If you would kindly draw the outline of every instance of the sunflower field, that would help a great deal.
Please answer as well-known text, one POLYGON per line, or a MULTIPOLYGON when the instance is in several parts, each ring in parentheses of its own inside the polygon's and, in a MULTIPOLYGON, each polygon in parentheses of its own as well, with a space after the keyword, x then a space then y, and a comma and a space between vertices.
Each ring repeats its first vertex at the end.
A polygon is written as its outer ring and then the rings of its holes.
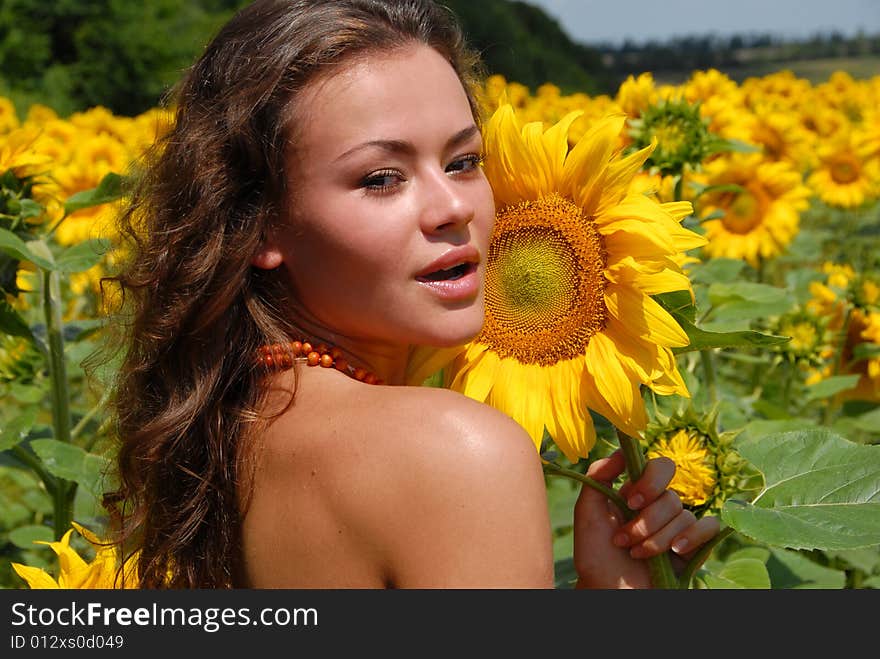
MULTIPOLYGON (((424 382, 453 388, 505 411, 528 430, 544 460, 559 588, 573 586, 571 518, 588 462, 623 446, 631 455, 670 457, 678 467, 672 486, 695 515, 718 514, 725 530, 679 585, 709 589, 878 588, 880 581, 880 79, 855 79, 841 70, 817 84, 785 71, 737 82, 717 70, 703 70, 678 85, 657 84, 650 72, 627 78, 613 95, 564 94, 550 82, 533 90, 495 74, 480 91, 484 110, 485 170, 495 192, 498 212, 487 274, 487 322, 481 335, 424 382)), ((134 117, 117 116, 100 106, 62 118, 47 106, 33 105, 20 117, 9 99, 0 98, 0 555, 0 583, 4 588, 108 586, 114 558, 95 546, 107 523, 100 501, 112 475, 114 432, 106 412, 114 361, 95 358, 114 329, 109 319, 119 303, 105 277, 126 256, 113 226, 131 164, 171 125, 173 114, 158 108, 134 117)))

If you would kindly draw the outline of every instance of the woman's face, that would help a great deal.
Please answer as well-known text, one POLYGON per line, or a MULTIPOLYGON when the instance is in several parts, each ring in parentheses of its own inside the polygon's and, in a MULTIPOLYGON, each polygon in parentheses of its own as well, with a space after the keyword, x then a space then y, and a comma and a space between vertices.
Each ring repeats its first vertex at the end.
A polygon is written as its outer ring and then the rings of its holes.
POLYGON ((495 211, 492 192, 479 164, 483 145, 465 93, 455 72, 440 54, 426 46, 416 45, 385 54, 374 54, 342 66, 331 75, 309 85, 301 97, 294 124, 296 143, 289 156, 289 219, 267 245, 276 249, 285 268, 306 321, 331 334, 380 343, 448 346, 463 343, 478 333, 483 323, 483 283, 487 246, 495 211))

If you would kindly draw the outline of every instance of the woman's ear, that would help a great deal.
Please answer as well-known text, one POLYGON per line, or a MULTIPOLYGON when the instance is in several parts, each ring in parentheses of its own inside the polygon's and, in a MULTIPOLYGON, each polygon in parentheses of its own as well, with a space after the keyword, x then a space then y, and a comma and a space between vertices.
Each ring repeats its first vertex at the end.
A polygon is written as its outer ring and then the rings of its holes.
POLYGON ((269 270, 279 267, 283 261, 283 255, 279 246, 272 241, 266 240, 260 247, 254 255, 251 261, 252 265, 260 269, 269 270))

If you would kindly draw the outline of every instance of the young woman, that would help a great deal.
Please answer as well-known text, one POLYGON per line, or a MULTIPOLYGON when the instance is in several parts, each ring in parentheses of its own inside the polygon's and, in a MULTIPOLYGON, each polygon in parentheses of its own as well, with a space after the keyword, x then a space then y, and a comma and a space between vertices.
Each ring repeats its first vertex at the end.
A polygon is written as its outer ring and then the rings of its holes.
MULTIPOLYGON (((553 587, 553 558, 542 467, 529 436, 505 414, 452 391, 407 384, 415 348, 460 346, 479 332, 483 321, 483 275, 494 210, 492 191, 481 171, 482 143, 475 90, 475 65, 449 12, 427 0, 257 0, 222 29, 177 89, 175 129, 161 142, 124 217, 135 251, 120 280, 132 309, 117 396, 120 489, 106 498, 127 547, 139 550, 138 573, 143 587, 366 588, 553 587)), ((718 532, 714 519, 695 520, 667 487, 675 467, 659 458, 625 492, 640 516, 623 526, 603 497, 585 488, 575 510, 577 567, 583 587, 649 586, 646 558, 686 541, 692 552, 718 532)), ((610 483, 624 468, 617 455, 591 464, 590 475, 610 483)))

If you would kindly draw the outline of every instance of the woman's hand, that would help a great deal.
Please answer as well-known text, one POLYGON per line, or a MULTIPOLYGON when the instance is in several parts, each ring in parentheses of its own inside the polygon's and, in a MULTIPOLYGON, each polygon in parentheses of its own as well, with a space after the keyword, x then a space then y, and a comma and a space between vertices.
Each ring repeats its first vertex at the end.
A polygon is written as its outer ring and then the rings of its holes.
MULTIPOLYGON (((674 474, 675 464, 667 458, 655 458, 647 462, 641 478, 635 483, 628 482, 619 490, 629 507, 639 513, 628 523, 619 509, 601 493, 584 484, 574 510, 574 564, 579 577, 577 588, 651 588, 649 567, 645 559, 671 550, 685 562, 703 545, 718 533, 720 526, 717 517, 705 516, 697 520, 693 513, 684 509, 677 494, 667 488, 674 474)), ((587 475, 610 486, 626 467, 624 456, 618 451, 607 458, 596 460, 589 467, 587 475)))

